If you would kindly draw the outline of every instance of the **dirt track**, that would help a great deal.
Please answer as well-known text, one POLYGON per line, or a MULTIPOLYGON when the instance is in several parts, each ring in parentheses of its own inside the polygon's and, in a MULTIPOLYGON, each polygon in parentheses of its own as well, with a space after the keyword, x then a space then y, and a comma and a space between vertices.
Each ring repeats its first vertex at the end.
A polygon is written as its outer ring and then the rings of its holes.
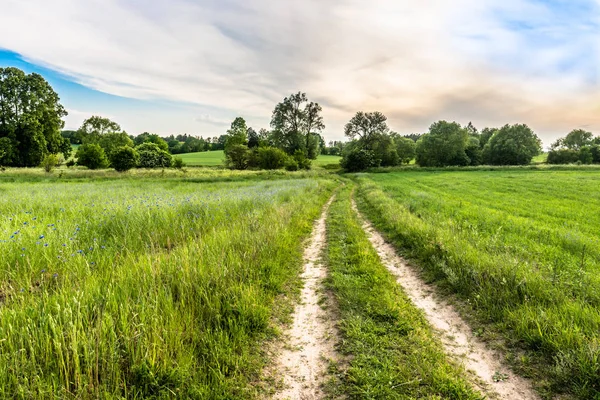
POLYGON ((489 398, 513 400, 519 399, 530 400, 539 398, 528 381, 511 373, 508 367, 501 362, 503 356, 490 349, 481 341, 473 335, 469 325, 465 322, 452 305, 446 302, 436 295, 434 288, 423 281, 415 270, 396 254, 395 250, 369 222, 365 220, 358 210, 353 199, 352 207, 359 216, 370 241, 378 253, 382 262, 395 277, 414 304, 423 311, 428 321, 438 333, 447 353, 454 359, 465 366, 476 378, 471 381, 481 392, 489 398))
POLYGON ((285 390, 275 395, 275 399, 319 399, 323 397, 321 387, 327 368, 327 359, 335 359, 335 353, 334 346, 337 338, 337 334, 334 323, 327 313, 320 305, 320 298, 325 295, 322 289, 322 284, 327 272, 326 267, 320 264, 319 260, 326 243, 326 220, 328 209, 333 200, 333 196, 326 205, 319 220, 315 224, 309 243, 304 253, 304 270, 302 277, 305 284, 301 294, 301 303, 295 308, 293 325, 287 334, 288 340, 277 361, 279 369, 283 375, 285 390))

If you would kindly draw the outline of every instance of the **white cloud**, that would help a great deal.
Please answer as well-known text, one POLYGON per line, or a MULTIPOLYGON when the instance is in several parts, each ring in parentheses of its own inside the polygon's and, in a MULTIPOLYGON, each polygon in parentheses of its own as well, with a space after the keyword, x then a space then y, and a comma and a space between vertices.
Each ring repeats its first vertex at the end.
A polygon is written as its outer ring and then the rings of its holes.
MULTIPOLYGON (((0 46, 17 52, 33 62, 55 69, 94 89, 125 97, 181 101, 223 109, 220 116, 191 116, 178 124, 193 132, 198 123, 213 130, 237 114, 247 117, 254 126, 267 126, 274 105, 289 93, 300 90, 322 103, 330 138, 340 138, 342 125, 358 110, 380 110, 389 115, 392 127, 403 132, 424 131, 431 122, 444 117, 465 123, 472 120, 481 126, 521 121, 530 123, 548 141, 574 127, 584 124, 600 133, 600 98, 598 91, 600 56, 598 19, 578 22, 558 19, 552 9, 530 0, 454 0, 424 0, 417 2, 405 0, 353 0, 325 1, 319 0, 255 1, 229 0, 86 0, 4 0, 0 23, 0 46), (505 24, 507 18, 526 25, 533 31, 525 33, 505 24), (569 62, 576 64, 572 69, 560 66, 569 62)), ((124 109, 118 121, 127 126, 127 113, 124 109)), ((140 118, 131 117, 131 125, 138 127, 140 118)))

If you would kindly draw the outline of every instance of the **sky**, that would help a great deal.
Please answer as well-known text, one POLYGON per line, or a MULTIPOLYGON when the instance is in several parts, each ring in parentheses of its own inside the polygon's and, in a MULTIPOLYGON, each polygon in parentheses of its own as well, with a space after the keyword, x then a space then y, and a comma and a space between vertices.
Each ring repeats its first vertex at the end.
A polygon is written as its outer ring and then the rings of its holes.
POLYGON ((98 114, 117 121, 128 133, 136 134, 146 131, 166 135, 184 133, 213 137, 224 133, 235 117, 243 116, 254 129, 268 128, 274 106, 290 94, 301 91, 323 107, 326 140, 343 140, 343 127, 357 111, 381 111, 387 116, 390 128, 402 134, 423 133, 437 120, 456 121, 464 125, 471 121, 479 129, 526 122, 547 145, 575 128, 585 128, 600 136, 600 0, 270 0, 2 0, 0 19, 0 66, 13 66, 43 75, 56 90, 69 114, 65 120, 67 129, 77 129, 85 118, 98 114))

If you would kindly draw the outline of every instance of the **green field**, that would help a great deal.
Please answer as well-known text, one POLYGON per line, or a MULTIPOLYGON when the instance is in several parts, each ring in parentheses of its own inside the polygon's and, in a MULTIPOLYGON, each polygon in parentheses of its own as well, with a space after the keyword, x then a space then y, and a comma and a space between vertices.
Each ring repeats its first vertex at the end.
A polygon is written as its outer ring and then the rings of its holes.
MULTIPOLYGON (((180 157, 188 166, 223 166, 225 157, 223 151, 208 151, 210 152, 189 153, 176 155, 176 157, 180 157)), ((317 159, 313 161, 313 166, 320 166, 339 163, 341 158, 338 156, 320 155, 317 159)))
POLYGON ((222 150, 214 151, 181 154, 174 156, 181 158, 187 166, 221 166, 224 164, 225 156, 222 150))
POLYGON ((325 388, 330 397, 404 399, 412 398, 481 399, 466 370, 445 353, 438 336, 379 259, 349 202, 354 196, 359 208, 444 296, 449 296, 479 336, 499 349, 517 373, 531 378, 543 397, 591 399, 600 397, 600 213, 600 169, 592 167, 529 168, 405 169, 338 176, 316 168, 312 171, 235 171, 212 168, 116 171, 59 167, 53 174, 38 169, 6 169, 0 177, 0 398, 122 398, 267 399, 277 385, 263 375, 275 362, 269 346, 280 343, 299 293, 303 246, 325 202, 335 193, 326 224, 326 245, 322 257, 329 273, 322 293, 329 293, 336 307, 329 314, 340 330, 336 349, 343 358, 341 363, 331 363, 325 388))
POLYGON ((600 171, 582 169, 569 171, 540 171, 512 170, 457 172, 400 172, 384 174, 359 175, 361 206, 396 245, 423 267, 426 274, 460 296, 472 309, 481 324, 493 323, 495 329, 505 337, 516 354, 521 350, 526 352, 513 360, 517 367, 536 378, 544 390, 551 392, 571 392, 582 398, 597 398, 600 394, 600 241, 598 235, 600 214, 594 211, 600 208, 600 171))
MULTIPOLYGON (((175 393, 180 398, 251 398, 256 391, 248 383, 257 378, 265 362, 258 344, 273 333, 269 323, 287 304, 274 298, 295 289, 301 260, 302 240, 310 231, 313 221, 333 188, 333 181, 320 179, 254 179, 253 174, 239 174, 234 182, 219 182, 220 175, 210 172, 213 183, 195 181, 202 178, 122 178, 101 180, 58 178, 37 180, 3 174, 0 178, 0 301, 0 398, 170 398, 175 393)), ((224 178, 232 179, 230 171, 223 171, 224 178)))

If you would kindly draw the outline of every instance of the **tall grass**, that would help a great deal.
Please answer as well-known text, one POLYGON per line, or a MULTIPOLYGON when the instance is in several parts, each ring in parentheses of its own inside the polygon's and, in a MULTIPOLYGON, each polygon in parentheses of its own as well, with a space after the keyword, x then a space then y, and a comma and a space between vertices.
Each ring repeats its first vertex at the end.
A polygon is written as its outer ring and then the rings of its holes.
POLYGON ((341 351, 348 356, 348 366, 339 383, 330 386, 330 391, 345 395, 351 399, 407 399, 412 398, 453 399, 477 399, 481 396, 475 392, 464 379, 464 370, 450 363, 422 314, 410 301, 381 262, 375 250, 367 238, 350 203, 350 188, 344 188, 331 207, 327 227, 327 237, 328 245, 326 257, 330 271, 328 286, 336 298, 340 313, 341 351))
POLYGON ((482 322, 493 322, 516 347, 525 349, 528 355, 521 358, 524 367, 531 368, 538 383, 551 393, 568 392, 581 399, 598 398, 600 394, 600 247, 597 228, 600 224, 600 214, 594 211, 600 207, 600 172, 592 170, 564 171, 497 171, 445 172, 401 172, 360 176, 360 205, 395 244, 413 258, 418 259, 429 275, 461 295, 474 309, 482 322), (530 365, 529 359, 533 359, 538 362, 530 365))
POLYGON ((20 176, 17 183, 0 182, 0 398, 187 398, 210 399, 253 398, 259 392, 250 384, 257 379, 264 362, 259 343, 273 333, 269 323, 282 305, 274 299, 296 287, 301 258, 301 244, 333 187, 331 180, 311 179, 201 183, 175 179, 109 179, 100 181, 70 180, 30 181, 20 176))

